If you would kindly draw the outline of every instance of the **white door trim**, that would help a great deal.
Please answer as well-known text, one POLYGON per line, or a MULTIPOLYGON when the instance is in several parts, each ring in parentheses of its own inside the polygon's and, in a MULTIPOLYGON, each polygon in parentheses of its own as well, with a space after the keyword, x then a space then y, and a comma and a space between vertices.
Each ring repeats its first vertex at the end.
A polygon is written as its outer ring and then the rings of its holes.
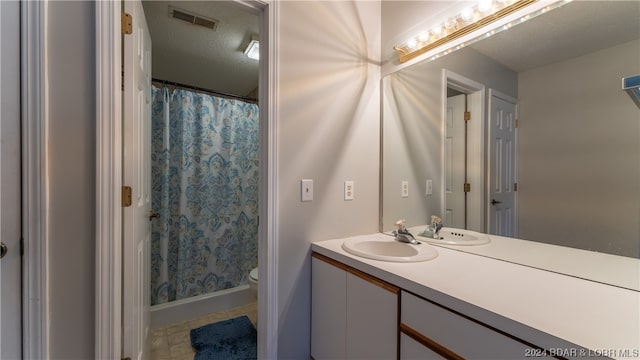
POLYGON ((23 188, 22 201, 22 233, 24 241, 23 272, 23 359, 40 359, 49 358, 48 345, 48 311, 46 298, 48 286, 46 271, 47 267, 48 194, 46 152, 47 119, 46 114, 46 73, 45 50, 46 36, 45 19, 47 2, 21 0, 21 32, 22 136, 22 183, 23 188))
MULTIPOLYGON (((485 186, 484 162, 485 136, 485 85, 446 69, 442 69, 442 102, 441 143, 441 181, 443 185, 441 191, 442 202, 441 207, 441 214, 444 215, 446 210, 445 203, 446 196, 445 189, 446 160, 445 155, 446 131, 445 127, 447 110, 447 87, 452 87, 459 91, 471 95, 473 99, 469 105, 473 117, 468 126, 468 180, 472 185, 468 203, 470 208, 479 210, 467 212, 471 215, 467 225, 483 226, 485 222, 484 203, 486 196, 484 192, 485 186), (480 100, 475 101, 476 97, 480 100)), ((477 231, 482 231, 485 229, 473 229, 477 231)))
POLYGON ((95 358, 100 359, 117 359, 121 357, 121 319, 122 259, 121 255, 122 237, 122 215, 121 198, 122 176, 122 123, 121 114, 122 110, 121 91, 121 18, 120 13, 121 5, 120 1, 96 1, 96 111, 96 291, 95 358))
MULTIPOLYGON (((122 143, 120 58, 121 54, 120 17, 120 1, 100 1, 96 3, 96 162, 96 291, 95 358, 120 358, 121 341, 120 337, 122 325, 120 317, 121 309, 121 247, 122 233, 121 210, 122 143)), ((260 174, 261 188, 260 192, 259 261, 260 280, 259 289, 258 358, 277 358, 278 309, 277 296, 277 192, 276 154, 277 136, 276 128, 277 92, 276 84, 277 74, 277 1, 237 1, 260 12, 262 33, 268 35, 261 38, 265 45, 261 46, 260 111, 260 137, 261 143, 260 174)))
POLYGON ((278 43, 279 6, 276 0, 266 0, 258 3, 262 10, 259 16, 261 25, 261 40, 264 44, 260 48, 260 69, 259 92, 260 116, 260 155, 259 166, 260 180, 259 203, 259 216, 264 220, 259 222, 259 274, 258 305, 258 313, 261 320, 258 323, 258 359, 278 359, 278 230, 277 157, 277 103, 278 95, 276 83, 278 76, 278 43))

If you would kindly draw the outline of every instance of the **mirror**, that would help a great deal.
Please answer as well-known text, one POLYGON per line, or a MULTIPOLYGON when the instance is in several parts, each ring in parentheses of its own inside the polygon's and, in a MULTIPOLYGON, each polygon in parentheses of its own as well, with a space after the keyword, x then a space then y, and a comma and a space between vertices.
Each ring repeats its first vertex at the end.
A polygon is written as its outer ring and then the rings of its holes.
POLYGON ((469 192, 477 201, 468 202, 466 212, 480 218, 476 230, 515 238, 508 244, 516 244, 519 240, 544 245, 545 251, 564 255, 556 261, 547 255, 534 259, 516 248, 458 247, 453 248, 615 285, 640 290, 640 180, 640 110, 622 89, 621 78, 640 73, 640 1, 575 1, 431 61, 424 60, 384 77, 382 81, 382 200, 380 226, 383 233, 391 230, 396 219, 405 218, 409 227, 427 224, 431 215, 442 216, 447 227, 447 186, 453 179, 447 176, 448 163, 453 161, 446 151, 447 86, 472 83, 480 87, 479 115, 473 115, 469 123, 480 128, 469 134, 467 156, 478 158, 467 171, 478 179, 469 192), (512 101, 515 111, 510 121, 516 135, 511 144, 513 158, 503 163, 514 171, 511 178, 495 169, 498 160, 495 123, 512 101), (502 201, 495 197, 496 181, 511 188, 514 196, 513 205, 508 211, 491 204, 491 200, 502 201), (500 230, 499 219, 510 221, 500 211, 512 215, 510 234, 500 230), (612 270, 612 263, 626 263, 624 267, 601 277, 605 266, 612 270), (569 270, 564 262, 580 263, 569 270))

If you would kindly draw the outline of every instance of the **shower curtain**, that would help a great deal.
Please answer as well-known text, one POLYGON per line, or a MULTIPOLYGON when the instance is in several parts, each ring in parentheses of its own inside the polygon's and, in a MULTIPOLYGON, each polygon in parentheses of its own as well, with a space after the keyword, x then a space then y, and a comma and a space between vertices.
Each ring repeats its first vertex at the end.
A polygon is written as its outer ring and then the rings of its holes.
POLYGON ((151 305, 159 304, 234 287, 248 283, 248 272, 257 265, 258 165, 258 105, 179 89, 173 90, 152 86, 152 209, 161 215, 152 221, 151 258, 151 305))

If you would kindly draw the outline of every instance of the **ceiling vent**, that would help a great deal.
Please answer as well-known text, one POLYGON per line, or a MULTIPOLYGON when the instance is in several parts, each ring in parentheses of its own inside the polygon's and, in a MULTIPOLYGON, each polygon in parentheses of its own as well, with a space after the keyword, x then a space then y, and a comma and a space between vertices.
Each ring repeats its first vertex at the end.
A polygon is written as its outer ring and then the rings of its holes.
POLYGON ((195 25, 201 26, 212 30, 216 30, 218 24, 218 20, 211 19, 198 15, 189 12, 184 10, 171 7, 169 7, 169 16, 189 23, 195 25))

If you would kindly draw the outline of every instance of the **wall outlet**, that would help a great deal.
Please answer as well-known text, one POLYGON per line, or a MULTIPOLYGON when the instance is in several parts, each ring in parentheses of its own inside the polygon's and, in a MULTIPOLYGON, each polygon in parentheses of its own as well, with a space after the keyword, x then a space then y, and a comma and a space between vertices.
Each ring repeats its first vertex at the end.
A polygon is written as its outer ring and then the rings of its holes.
POLYGON ((409 186, 408 181, 402 181, 401 190, 401 195, 404 199, 405 198, 409 196, 409 186))
POLYGON ((354 199, 354 181, 345 181, 344 184, 344 199, 345 201, 354 199))
POLYGON ((433 193, 433 183, 432 179, 427 179, 426 182, 426 195, 432 195, 433 193))
POLYGON ((302 202, 306 202, 313 201, 313 180, 309 179, 302 179, 301 182, 301 200, 302 202))

